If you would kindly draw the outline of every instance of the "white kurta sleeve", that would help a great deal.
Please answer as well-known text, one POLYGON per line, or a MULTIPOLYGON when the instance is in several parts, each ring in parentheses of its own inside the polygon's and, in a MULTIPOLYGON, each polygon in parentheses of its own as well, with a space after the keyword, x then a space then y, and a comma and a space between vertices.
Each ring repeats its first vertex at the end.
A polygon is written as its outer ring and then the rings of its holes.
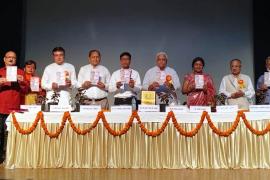
POLYGON ((246 97, 250 99, 255 95, 255 93, 252 83, 251 79, 248 77, 247 90, 244 92, 246 97))
POLYGON ((109 86, 109 88, 108 89, 110 93, 114 93, 117 89, 116 85, 117 81, 117 71, 113 73, 110 79, 109 86))
POLYGON ((50 80, 50 73, 48 68, 46 67, 43 74, 41 81, 41 85, 42 89, 44 89, 48 91, 48 90, 52 90, 52 82, 50 80))
POLYGON ((231 93, 226 90, 226 82, 225 78, 227 77, 223 77, 222 81, 221 82, 219 90, 219 94, 223 93, 224 94, 228 97, 231 97, 231 93))
POLYGON ((143 90, 148 90, 148 88, 151 83, 150 74, 149 70, 148 70, 145 75, 143 82, 143 88, 142 86, 143 90))
POLYGON ((109 89, 109 85, 111 76, 109 71, 107 70, 106 69, 105 78, 105 83, 104 81, 105 86, 105 90, 108 90, 109 89))
POLYGON ((85 80, 84 75, 84 69, 82 68, 80 68, 78 75, 77 87, 80 88, 81 88, 83 83, 84 83, 85 80))
POLYGON ((173 80, 174 88, 176 89, 180 89, 181 87, 181 86, 180 82, 179 77, 176 71, 174 71, 172 76, 173 80))
POLYGON ((71 70, 71 83, 73 88, 77 87, 76 73, 74 66, 73 66, 71 70))
POLYGON ((135 85, 133 89, 133 93, 134 91, 137 95, 141 90, 142 86, 141 87, 141 82, 139 73, 136 73, 135 78, 134 76, 135 85))

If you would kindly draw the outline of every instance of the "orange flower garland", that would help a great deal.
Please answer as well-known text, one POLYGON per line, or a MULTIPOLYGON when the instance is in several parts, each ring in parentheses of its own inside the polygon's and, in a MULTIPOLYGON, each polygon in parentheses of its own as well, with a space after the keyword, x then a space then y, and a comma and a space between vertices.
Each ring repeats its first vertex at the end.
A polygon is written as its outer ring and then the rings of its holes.
POLYGON ((40 121, 41 126, 47 136, 51 138, 57 138, 62 132, 65 126, 67 121, 69 122, 70 126, 77 134, 81 135, 85 135, 93 130, 97 125, 101 119, 105 128, 107 129, 108 133, 114 136, 120 136, 126 134, 129 130, 133 123, 134 119, 136 119, 141 130, 148 136, 156 137, 163 133, 169 122, 171 118, 174 126, 180 134, 186 137, 192 137, 196 135, 202 126, 205 119, 207 120, 209 126, 213 131, 216 134, 223 137, 227 137, 231 135, 237 128, 241 118, 243 119, 244 123, 249 130, 254 134, 259 135, 264 135, 270 131, 270 123, 268 123, 267 127, 261 131, 253 128, 246 118, 244 111, 239 111, 235 120, 232 125, 228 130, 224 131, 219 130, 214 124, 211 119, 207 112, 203 112, 201 116, 200 122, 190 131, 186 131, 179 125, 175 116, 172 111, 168 113, 165 120, 162 124, 161 127, 154 131, 150 131, 145 127, 136 111, 134 111, 130 117, 128 122, 124 126, 123 128, 118 131, 112 129, 105 116, 103 111, 100 111, 97 116, 95 120, 89 128, 82 130, 78 127, 76 127, 73 121, 69 112, 65 112, 62 118, 61 124, 55 132, 49 132, 45 122, 43 113, 41 112, 38 113, 32 125, 27 129, 22 129, 19 124, 16 118, 15 113, 12 113, 12 120, 15 127, 17 131, 21 134, 26 135, 31 134, 35 130, 37 126, 39 121, 40 121))
POLYGON ((239 123, 241 117, 243 113, 240 110, 237 115, 236 120, 234 121, 232 126, 226 131, 222 131, 217 128, 214 124, 210 118, 210 117, 207 113, 206 118, 210 127, 213 131, 214 133, 219 135, 220 136, 227 137, 231 135, 236 129, 239 123))
POLYGON ((57 131, 53 133, 49 132, 44 119, 44 115, 42 114, 40 115, 41 125, 41 126, 45 133, 47 135, 51 138, 57 138, 63 130, 65 126, 67 120, 67 116, 69 116, 69 112, 65 112, 63 116, 62 121, 60 127, 56 130, 57 131))
POLYGON ((17 131, 19 131, 19 133, 26 135, 30 134, 35 130, 38 123, 40 119, 40 117, 42 113, 43 112, 38 112, 38 113, 33 123, 30 127, 31 128, 26 129, 26 130, 21 128, 16 118, 14 113, 12 113, 12 115, 13 123, 17 131))
POLYGON ((201 128, 206 115, 207 115, 207 112, 204 111, 201 117, 200 121, 196 126, 196 127, 192 129, 192 130, 188 132, 183 129, 178 123, 176 119, 174 114, 173 113, 172 118, 174 126, 180 134, 187 137, 191 137, 195 136, 198 132, 200 128, 201 128))
POLYGON ((257 136, 262 135, 264 135, 270 131, 270 123, 267 124, 266 128, 260 131, 261 130, 257 130, 253 128, 246 118, 245 114, 243 112, 242 117, 242 118, 247 128, 254 134, 259 135, 257 136))
POLYGON ((128 122, 129 123, 126 123, 124 128, 118 131, 113 130, 110 126, 105 117, 104 113, 102 112, 100 116, 100 118, 101 118, 105 128, 106 128, 111 135, 116 136, 120 136, 127 133, 131 126, 132 126, 134 118, 134 113, 133 113, 128 122))
POLYGON ((161 127, 155 131, 149 131, 149 130, 145 128, 144 124, 142 123, 138 114, 137 113, 136 111, 135 114, 135 115, 138 122, 139 126, 144 133, 149 136, 155 137, 160 135, 165 129, 166 128, 171 117, 173 113, 172 111, 168 113, 166 118, 161 127))
POLYGON ((71 127, 77 134, 81 135, 85 135, 90 132, 96 127, 98 123, 102 113, 100 112, 99 111, 98 115, 95 120, 90 127, 84 130, 82 130, 79 128, 77 128, 73 122, 69 113, 68 114, 66 118, 67 118, 69 122, 71 127))

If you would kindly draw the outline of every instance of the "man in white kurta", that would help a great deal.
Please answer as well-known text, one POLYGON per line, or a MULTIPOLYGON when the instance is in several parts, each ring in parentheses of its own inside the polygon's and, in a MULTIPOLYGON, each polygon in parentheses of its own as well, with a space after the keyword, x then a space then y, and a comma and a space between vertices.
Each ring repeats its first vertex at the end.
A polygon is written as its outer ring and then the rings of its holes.
POLYGON ((52 96, 56 91, 60 95, 58 104, 61 105, 70 105, 70 94, 72 90, 76 85, 77 84, 76 79, 76 74, 74 66, 68 63, 64 62, 65 60, 65 50, 61 47, 56 47, 55 49, 54 47, 52 54, 54 61, 55 62, 51 64, 46 67, 43 74, 42 78, 41 83, 42 88, 46 90, 47 103, 48 102, 52 102, 52 96))
POLYGON ((227 96, 226 104, 231 105, 238 105, 239 109, 249 109, 249 104, 252 104, 252 99, 255 94, 254 88, 253 87, 252 82, 249 76, 242 74, 241 73, 241 61, 238 59, 234 59, 230 62, 231 74, 224 76, 221 83, 219 91, 220 95, 222 93, 227 96))
POLYGON ((110 73, 108 69, 100 64, 101 59, 101 55, 99 51, 97 50, 91 50, 89 53, 89 64, 82 67, 80 69, 78 76, 78 88, 82 88, 86 91, 84 91, 86 98, 84 101, 84 104, 92 105, 101 105, 102 110, 103 109, 108 109, 109 107, 108 99, 107 98, 108 94, 108 90, 110 78, 110 73))
POLYGON ((135 70, 130 68, 131 58, 131 54, 128 52, 123 52, 120 56, 120 60, 121 68, 113 73, 110 80, 109 88, 109 92, 114 93, 115 100, 114 103, 116 105, 131 105, 132 103, 132 98, 139 99, 139 95, 141 88, 141 82, 139 73, 135 70))
POLYGON ((180 86, 180 82, 179 77, 177 73, 174 69, 167 66, 168 57, 166 53, 164 52, 158 52, 156 56, 156 66, 155 66, 147 71, 144 78, 143 83, 143 90, 156 91, 159 87, 167 82, 165 78, 169 75, 171 77, 173 86, 174 86, 175 90, 179 90, 181 85, 180 86))

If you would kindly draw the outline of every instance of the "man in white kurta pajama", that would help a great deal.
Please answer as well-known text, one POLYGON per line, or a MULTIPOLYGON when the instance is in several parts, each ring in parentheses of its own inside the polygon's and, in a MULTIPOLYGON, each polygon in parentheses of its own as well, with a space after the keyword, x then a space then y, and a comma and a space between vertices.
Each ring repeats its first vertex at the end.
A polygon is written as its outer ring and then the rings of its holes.
POLYGON ((221 83, 219 91, 220 95, 222 93, 227 96, 227 104, 230 105, 238 105, 239 109, 249 109, 249 104, 252 104, 252 99, 255 94, 254 88, 253 87, 252 82, 249 76, 242 74, 241 73, 241 62, 239 59, 235 59, 230 62, 231 74, 224 76, 221 83))

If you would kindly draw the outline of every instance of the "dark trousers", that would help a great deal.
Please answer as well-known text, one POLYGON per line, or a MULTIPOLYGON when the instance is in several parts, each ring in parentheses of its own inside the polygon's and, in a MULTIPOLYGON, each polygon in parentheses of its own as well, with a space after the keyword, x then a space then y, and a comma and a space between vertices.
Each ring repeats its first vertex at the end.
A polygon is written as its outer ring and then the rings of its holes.
MULTIPOLYGON (((135 97, 130 97, 132 98, 115 98, 114 103, 114 105, 132 105, 132 99, 135 97)), ((136 110, 138 110, 138 105, 141 104, 141 100, 134 99, 136 100, 136 110)))
POLYGON ((0 158, 3 157, 4 153, 5 145, 5 127, 6 127, 5 123, 8 116, 7 114, 0 114, 0 158))
POLYGON ((114 105, 131 105, 132 103, 132 101, 133 97, 129 97, 131 98, 115 98, 114 103, 114 105))

